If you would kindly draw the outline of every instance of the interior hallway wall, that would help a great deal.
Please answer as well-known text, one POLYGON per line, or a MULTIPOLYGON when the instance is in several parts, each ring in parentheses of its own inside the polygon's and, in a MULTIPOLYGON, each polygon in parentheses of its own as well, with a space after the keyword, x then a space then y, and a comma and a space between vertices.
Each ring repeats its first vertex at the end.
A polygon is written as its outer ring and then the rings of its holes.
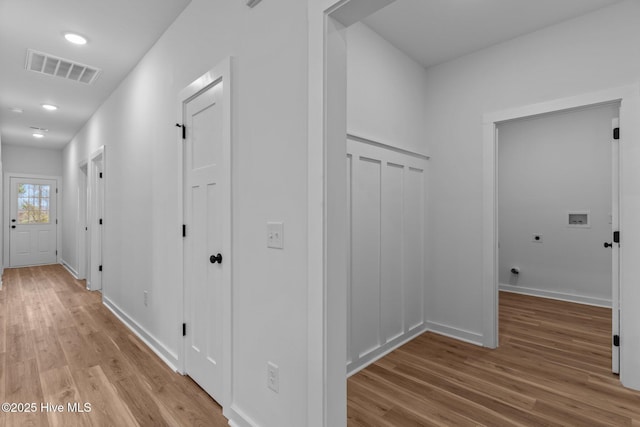
MULTIPOLYGON (((230 55, 234 57, 232 75, 232 193, 233 207, 232 253, 223 255, 233 267, 233 408, 237 425, 245 425, 244 421, 266 426, 300 426, 306 424, 307 392, 307 186, 307 3, 299 0, 264 1, 252 9, 237 0, 193 0, 153 47, 64 150, 64 181, 67 194, 77 194, 79 163, 102 145, 106 145, 105 206, 104 298, 128 317, 169 361, 177 365, 178 350, 182 344, 180 308, 182 281, 180 266, 182 215, 180 152, 182 145, 176 125, 179 91, 230 55), (282 220, 286 231, 284 250, 267 249, 266 222, 282 220), (277 394, 267 388, 266 374, 268 360, 279 366, 280 386, 277 394), (149 306, 144 306, 143 290, 149 290, 149 306)), ((65 198, 64 259, 76 260, 76 196, 65 198)))
POLYGON ((62 176, 63 164, 63 150, 56 150, 32 147, 25 147, 14 145, 4 145, 2 148, 2 158, 5 172, 10 172, 52 176, 62 176))
POLYGON ((350 134, 408 150, 423 153, 428 151, 424 117, 427 100, 427 76, 423 67, 387 41, 363 23, 357 23, 347 29, 347 130, 350 134))
POLYGON ((434 250, 429 264, 433 275, 433 297, 428 308, 433 318, 446 325, 459 336, 472 337, 475 342, 482 342, 482 326, 483 255, 482 249, 483 211, 483 114, 490 112, 636 83, 640 73, 640 1, 626 1, 612 6, 431 68, 428 72, 427 136, 431 149, 430 174, 438 179, 430 180, 430 197, 438 202, 429 205, 430 247, 434 250))
POLYGON ((498 171, 499 270, 500 289, 607 306, 611 306, 611 249, 603 248, 603 242, 611 241, 612 175, 612 119, 619 116, 619 104, 553 114, 532 118, 507 122, 499 125, 498 171), (568 222, 569 211, 589 213, 589 226, 570 226, 568 222), (512 274, 510 269, 517 266, 520 274, 512 274), (538 235, 542 238, 537 242, 533 235, 538 235))

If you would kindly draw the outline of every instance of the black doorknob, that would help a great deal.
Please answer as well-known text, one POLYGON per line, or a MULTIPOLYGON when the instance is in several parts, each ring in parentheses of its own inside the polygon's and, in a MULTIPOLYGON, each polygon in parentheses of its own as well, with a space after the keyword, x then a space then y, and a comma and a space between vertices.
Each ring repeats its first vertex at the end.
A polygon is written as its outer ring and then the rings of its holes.
POLYGON ((11 228, 14 229, 17 227, 14 225, 12 225, 11 228))
POLYGON ((605 242, 604 245, 605 248, 611 247, 611 248, 613 247, 613 243, 609 243, 605 242))
POLYGON ((221 264, 222 262, 222 256, 219 252, 217 255, 211 255, 209 259, 211 263, 216 263, 216 262, 221 264))
POLYGON ((11 222, 16 222, 16 219, 11 219, 11 222))

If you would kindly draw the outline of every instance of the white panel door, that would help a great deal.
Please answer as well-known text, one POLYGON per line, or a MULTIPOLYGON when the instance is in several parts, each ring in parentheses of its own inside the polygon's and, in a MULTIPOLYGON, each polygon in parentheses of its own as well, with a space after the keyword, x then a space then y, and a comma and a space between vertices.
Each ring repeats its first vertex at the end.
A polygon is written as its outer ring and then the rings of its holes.
POLYGON ((185 175, 185 196, 184 213, 186 224, 185 250, 184 254, 185 278, 186 345, 185 366, 186 372, 215 399, 222 402, 222 302, 223 270, 226 266, 223 252, 223 232, 222 228, 225 206, 221 185, 225 185, 224 132, 223 82, 219 81, 185 103, 186 139, 184 143, 185 175))
MULTIPOLYGON (((617 239, 613 238, 611 243, 612 253, 612 336, 614 337, 612 341, 612 372, 618 374, 620 367, 620 349, 618 340, 620 335, 620 251, 619 234, 617 239)), ((619 184, 620 176, 619 162, 620 158, 619 139, 612 139, 612 213, 611 217, 612 233, 619 233, 619 216, 620 188, 619 184)), ((619 117, 612 120, 612 125, 613 133, 619 126, 619 117)))
POLYGON ((13 267, 36 265, 52 264, 57 262, 57 233, 56 198, 57 184, 56 180, 44 179, 36 179, 24 177, 10 177, 10 233, 9 250, 10 254, 9 265, 13 267))

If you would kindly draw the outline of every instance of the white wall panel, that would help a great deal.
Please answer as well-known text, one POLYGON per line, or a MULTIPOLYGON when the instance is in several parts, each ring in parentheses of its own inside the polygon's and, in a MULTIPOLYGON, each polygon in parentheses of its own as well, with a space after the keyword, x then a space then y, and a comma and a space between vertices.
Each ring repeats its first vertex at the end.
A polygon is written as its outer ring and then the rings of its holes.
POLYGON ((403 333, 403 315, 404 315, 402 282, 403 272, 402 264, 403 254, 402 241, 406 232, 403 222, 403 183, 405 171, 404 166, 387 163, 383 166, 383 172, 381 184, 382 189, 381 212, 381 241, 383 245, 381 249, 381 305, 380 310, 381 314, 382 344, 395 338, 403 333))
POLYGON ((380 207, 381 203, 380 184, 381 175, 380 170, 381 162, 357 155, 354 161, 354 167, 352 203, 353 203, 351 289, 352 287, 352 327, 356 332, 352 334, 354 357, 359 358, 380 346, 380 268, 379 264, 380 256, 380 207))
POLYGON ((351 226, 350 237, 349 324, 348 371, 354 372, 411 337, 424 322, 424 230, 425 172, 426 158, 353 137, 347 140, 348 205, 351 226))

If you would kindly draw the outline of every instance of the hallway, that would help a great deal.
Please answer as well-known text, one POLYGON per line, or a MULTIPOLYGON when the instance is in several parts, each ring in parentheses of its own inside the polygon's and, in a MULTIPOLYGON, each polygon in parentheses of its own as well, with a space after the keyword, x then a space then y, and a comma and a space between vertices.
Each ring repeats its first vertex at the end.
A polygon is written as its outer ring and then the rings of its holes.
POLYGON ((9 403, 34 405, 35 413, 5 413, 4 408, 0 415, 0 426, 89 426, 227 426, 227 420, 222 415, 220 407, 188 377, 182 376, 172 371, 116 318, 101 302, 101 294, 86 292, 83 281, 76 280, 60 265, 5 270, 3 287, 0 293, 0 401, 9 403), (54 405, 61 405, 63 410, 54 411, 54 405), (52 404, 44 409, 41 404, 52 404))

